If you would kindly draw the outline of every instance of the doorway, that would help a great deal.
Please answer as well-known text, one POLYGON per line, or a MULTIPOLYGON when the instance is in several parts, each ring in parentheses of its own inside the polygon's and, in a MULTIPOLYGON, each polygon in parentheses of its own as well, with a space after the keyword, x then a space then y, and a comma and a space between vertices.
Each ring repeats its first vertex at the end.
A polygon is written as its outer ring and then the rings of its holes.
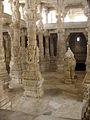
POLYGON ((87 41, 84 34, 82 33, 71 33, 69 36, 69 40, 68 38, 69 42, 70 43, 68 43, 70 48, 74 54, 76 61, 76 66, 75 70, 78 71, 85 71, 86 69, 86 64, 87 50, 87 41))

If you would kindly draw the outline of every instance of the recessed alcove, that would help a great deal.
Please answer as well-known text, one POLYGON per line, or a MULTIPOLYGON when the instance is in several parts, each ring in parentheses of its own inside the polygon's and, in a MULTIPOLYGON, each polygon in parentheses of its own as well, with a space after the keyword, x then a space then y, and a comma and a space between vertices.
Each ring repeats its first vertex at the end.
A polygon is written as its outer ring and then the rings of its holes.
POLYGON ((74 54, 76 61, 76 66, 75 70, 78 71, 85 71, 86 70, 86 66, 85 62, 86 64, 87 50, 87 41, 84 34, 82 33, 71 33, 69 36, 68 42, 69 40, 69 46, 74 54))

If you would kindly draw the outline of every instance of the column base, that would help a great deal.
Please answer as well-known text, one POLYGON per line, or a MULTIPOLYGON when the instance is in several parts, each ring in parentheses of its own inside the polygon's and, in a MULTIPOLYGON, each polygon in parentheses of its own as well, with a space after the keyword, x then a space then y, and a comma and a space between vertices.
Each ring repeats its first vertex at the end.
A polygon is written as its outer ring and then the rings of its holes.
POLYGON ((64 72, 64 66, 62 65, 57 65, 57 70, 56 71, 63 74, 64 72))
POLYGON ((44 60, 41 62, 39 62, 39 67, 41 72, 44 72, 45 70, 45 61, 44 60))
POLYGON ((50 67, 50 61, 45 59, 41 64, 40 67, 41 72, 45 72, 49 71, 50 67))
POLYGON ((52 72, 56 72, 57 68, 56 60, 56 56, 55 58, 54 56, 50 58, 50 71, 52 72))
POLYGON ((21 88, 22 86, 21 82, 18 82, 22 80, 20 79, 21 80, 17 79, 12 79, 9 83, 9 89, 21 88))
POLYGON ((72 84, 72 80, 71 79, 67 79, 66 77, 65 82, 65 84, 72 84))
MULTIPOLYGON (((44 80, 41 74, 38 70, 38 68, 36 72, 36 70, 31 71, 33 70, 29 71, 26 71, 23 75, 23 86, 25 90, 24 95, 32 97, 41 97, 43 94, 42 85, 44 80)), ((33 65, 33 69, 36 69, 34 67, 33 65)))
POLYGON ((24 95, 29 97, 38 98, 43 96, 44 92, 42 89, 40 89, 36 88, 36 90, 32 90, 30 87, 26 87, 25 90, 24 95), (29 90, 28 91, 28 89, 29 89, 29 90))

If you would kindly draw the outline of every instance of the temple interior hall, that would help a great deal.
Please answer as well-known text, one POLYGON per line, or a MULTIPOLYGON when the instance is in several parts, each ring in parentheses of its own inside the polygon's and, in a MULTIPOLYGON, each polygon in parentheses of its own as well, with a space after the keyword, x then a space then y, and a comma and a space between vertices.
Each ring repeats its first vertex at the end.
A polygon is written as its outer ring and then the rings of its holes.
POLYGON ((90 120, 90 0, 0 0, 0 120, 90 120))

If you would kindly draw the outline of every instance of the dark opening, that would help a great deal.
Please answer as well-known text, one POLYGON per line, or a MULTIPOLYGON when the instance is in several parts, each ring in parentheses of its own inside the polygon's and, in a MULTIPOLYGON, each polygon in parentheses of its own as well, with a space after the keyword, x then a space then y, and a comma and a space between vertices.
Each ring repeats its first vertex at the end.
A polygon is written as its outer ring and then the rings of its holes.
MULTIPOLYGON (((52 42, 53 43, 53 54, 54 54, 54 56, 57 56, 57 33, 51 33, 50 36, 52 39, 50 39, 52 42)), ((50 51, 50 55, 51 55, 51 51, 50 51)), ((51 47, 51 45, 50 46, 51 47)), ((50 43, 49 43, 50 44, 50 43)), ((50 49, 49 49, 50 50, 50 49)))
POLYGON ((75 70, 78 71, 85 71, 86 70, 86 66, 85 63, 76 63, 76 65, 75 70))
POLYGON ((39 47, 39 38, 37 34, 36 38, 38 49, 39 47))
POLYGON ((53 44, 54 46, 54 56, 57 56, 57 34, 54 34, 53 44))
POLYGON ((49 46, 49 56, 50 54, 50 36, 49 38, 49 42, 48 40, 49 46))
POLYGON ((45 37, 43 35, 43 43, 44 53, 44 57, 45 55, 45 37))
POLYGON ((29 37, 25 36, 25 48, 27 48, 28 44, 28 38, 29 37))
POLYGON ((83 33, 71 33, 68 39, 69 39, 69 44, 67 43, 74 54, 74 56, 76 60, 76 66, 75 70, 78 71, 85 71, 86 69, 86 65, 85 65, 87 53, 87 41, 83 33))

